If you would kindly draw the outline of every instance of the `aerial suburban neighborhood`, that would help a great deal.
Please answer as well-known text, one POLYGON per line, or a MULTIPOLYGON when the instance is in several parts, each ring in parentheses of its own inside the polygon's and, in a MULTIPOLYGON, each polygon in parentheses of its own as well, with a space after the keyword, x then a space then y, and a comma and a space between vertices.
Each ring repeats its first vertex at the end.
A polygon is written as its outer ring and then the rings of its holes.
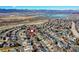
MULTIPOLYGON (((35 9, 31 10, 33 9, 27 9, 29 8, 24 9, 20 8, 22 9, 12 9, 8 8, 10 9, 2 8, 0 6, 0 52, 79 52, 79 10, 62 10, 58 9, 58 10, 39 9, 39 10, 35 9)), ((51 8, 53 8, 52 6, 51 8)))

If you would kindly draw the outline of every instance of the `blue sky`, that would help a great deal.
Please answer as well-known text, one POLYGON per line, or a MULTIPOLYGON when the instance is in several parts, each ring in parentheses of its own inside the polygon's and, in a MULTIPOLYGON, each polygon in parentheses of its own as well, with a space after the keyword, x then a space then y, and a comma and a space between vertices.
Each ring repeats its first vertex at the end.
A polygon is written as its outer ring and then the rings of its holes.
POLYGON ((79 6, 0 6, 0 9, 32 9, 30 10, 39 9, 44 9, 51 10, 49 9, 54 10, 79 10, 79 6))

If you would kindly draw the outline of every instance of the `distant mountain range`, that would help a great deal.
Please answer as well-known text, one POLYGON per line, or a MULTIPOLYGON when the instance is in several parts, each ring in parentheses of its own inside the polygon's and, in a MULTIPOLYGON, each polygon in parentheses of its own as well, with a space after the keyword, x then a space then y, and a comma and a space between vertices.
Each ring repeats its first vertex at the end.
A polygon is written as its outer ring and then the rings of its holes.
POLYGON ((79 10, 34 10, 22 9, 0 9, 0 13, 6 13, 17 12, 21 13, 26 12, 37 12, 41 13, 41 12, 45 13, 49 13, 58 14, 63 14, 61 13, 68 14, 79 14, 79 10))

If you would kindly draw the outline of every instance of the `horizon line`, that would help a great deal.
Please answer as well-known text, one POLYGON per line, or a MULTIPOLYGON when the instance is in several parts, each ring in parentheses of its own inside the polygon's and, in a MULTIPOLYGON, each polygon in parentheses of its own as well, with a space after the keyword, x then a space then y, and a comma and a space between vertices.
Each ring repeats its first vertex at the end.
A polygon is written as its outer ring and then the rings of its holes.
POLYGON ((34 10, 79 10, 79 6, 0 6, 0 9, 22 9, 25 10, 23 9, 34 10))

